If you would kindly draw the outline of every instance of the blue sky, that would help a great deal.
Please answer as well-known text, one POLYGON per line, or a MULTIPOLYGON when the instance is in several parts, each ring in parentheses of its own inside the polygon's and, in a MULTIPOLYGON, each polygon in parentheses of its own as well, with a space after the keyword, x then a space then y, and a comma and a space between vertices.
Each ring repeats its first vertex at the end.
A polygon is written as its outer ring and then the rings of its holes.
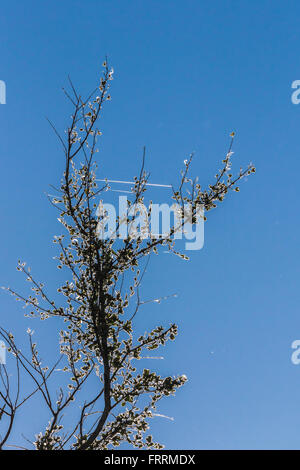
MULTIPOLYGON (((300 367, 291 363, 291 342, 300 337, 299 298, 299 150, 300 106, 291 103, 292 82, 300 78, 298 53, 300 4, 295 1, 156 1, 55 0, 42 2, 29 0, 1 2, 0 27, 0 77, 7 85, 7 105, 0 105, 1 139, 1 221, 0 284, 13 286, 20 290, 26 287, 23 278, 14 270, 18 258, 27 260, 36 276, 55 290, 57 274, 51 237, 61 230, 44 194, 61 176, 63 161, 59 145, 47 122, 47 116, 62 130, 66 126, 69 110, 61 91, 70 74, 76 86, 84 92, 89 92, 97 81, 103 57, 107 54, 115 70, 111 101, 104 112, 99 176, 130 180, 138 172, 143 145, 147 146, 147 167, 151 172, 151 181, 166 184, 176 183, 183 160, 194 150, 193 172, 205 185, 211 182, 228 147, 230 131, 236 130, 233 161, 237 170, 251 161, 257 166, 257 174, 242 184, 240 194, 231 194, 218 209, 210 213, 205 228, 205 246, 187 262, 165 255, 152 261, 144 286, 145 299, 177 293, 179 298, 148 306, 137 321, 143 328, 156 323, 178 322, 179 338, 164 352, 165 360, 147 366, 158 367, 167 375, 185 373, 190 381, 173 398, 162 402, 159 412, 174 417, 174 421, 156 417, 152 424, 153 435, 170 449, 300 449, 299 419, 300 367)), ((28 325, 35 330, 41 342, 50 344, 49 352, 56 351, 56 324, 33 323, 23 317, 24 310, 11 298, 1 293, 1 325, 15 331, 21 340, 28 325)), ((34 408, 26 411, 27 437, 46 424, 45 416, 34 408)), ((18 428, 23 430, 24 424, 19 417, 18 428)))

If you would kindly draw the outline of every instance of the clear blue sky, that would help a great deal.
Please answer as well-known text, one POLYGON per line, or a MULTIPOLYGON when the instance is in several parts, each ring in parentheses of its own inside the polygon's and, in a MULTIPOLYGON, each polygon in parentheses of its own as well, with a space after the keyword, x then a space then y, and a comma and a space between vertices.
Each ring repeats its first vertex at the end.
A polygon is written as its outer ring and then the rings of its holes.
MULTIPOLYGON (((300 78, 299 46, 300 36, 299 18, 300 6, 297 1, 225 1, 169 0, 131 1, 87 0, 17 1, 1 2, 0 23, 0 77, 7 85, 7 105, 0 105, 1 139, 1 263, 0 284, 14 286, 20 290, 27 286, 15 269, 18 257, 26 260, 40 280, 45 280, 54 290, 57 273, 51 237, 61 230, 43 192, 60 179, 63 162, 60 148, 45 118, 49 117, 61 130, 66 124, 69 111, 61 91, 69 73, 78 88, 88 92, 95 84, 103 57, 106 53, 115 70, 111 102, 105 107, 99 176, 126 179, 135 175, 139 167, 142 145, 147 146, 147 164, 153 182, 166 184, 175 183, 184 158, 192 151, 196 152, 193 170, 205 184, 211 181, 227 148, 231 130, 237 131, 233 159, 237 169, 252 160, 257 166, 257 174, 241 185, 241 193, 229 196, 221 207, 210 213, 205 229, 205 246, 187 262, 165 255, 152 261, 144 287, 144 298, 178 293, 179 297, 158 305, 148 306, 138 320, 143 327, 174 321, 179 324, 179 338, 163 353, 166 360, 147 365, 158 367, 166 374, 186 373, 190 381, 176 396, 163 402, 158 411, 176 420, 157 418, 152 422, 153 435, 170 449, 281 449, 300 448, 300 367, 291 363, 291 342, 300 338, 299 295, 299 237, 300 106, 291 104, 291 82, 300 78)), ((56 325, 24 320, 22 307, 6 294, 1 294, 1 323, 22 338, 28 325, 35 330, 42 343, 50 343, 49 350, 56 352, 56 325)), ((20 418, 17 429, 28 430, 27 435, 46 425, 45 416, 35 408, 26 411, 26 427, 20 418)))

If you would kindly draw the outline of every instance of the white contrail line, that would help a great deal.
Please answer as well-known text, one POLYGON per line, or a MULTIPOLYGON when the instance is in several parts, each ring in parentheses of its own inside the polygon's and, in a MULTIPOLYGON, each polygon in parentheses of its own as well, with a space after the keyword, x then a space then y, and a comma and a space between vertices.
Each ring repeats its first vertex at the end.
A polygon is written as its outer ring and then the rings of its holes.
POLYGON ((152 415, 156 417, 160 417, 168 419, 172 421, 174 421, 174 417, 170 417, 162 414, 156 413, 152 413, 152 415))
MULTIPOLYGON (((106 182, 111 183, 131 184, 135 185, 136 183, 137 182, 127 181, 114 180, 102 179, 96 179, 96 181, 106 182)), ((151 183, 147 183, 144 185, 148 186, 161 187, 169 188, 172 188, 172 185, 157 184, 151 183)))
POLYGON ((132 194, 132 191, 122 190, 114 190, 110 189, 110 191, 115 192, 119 192, 132 194))

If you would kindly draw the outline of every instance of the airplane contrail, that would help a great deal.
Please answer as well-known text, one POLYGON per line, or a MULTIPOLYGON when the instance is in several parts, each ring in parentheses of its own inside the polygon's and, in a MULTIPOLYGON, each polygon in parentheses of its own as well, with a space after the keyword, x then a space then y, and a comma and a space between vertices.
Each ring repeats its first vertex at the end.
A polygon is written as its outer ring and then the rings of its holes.
MULTIPOLYGON (((106 182, 111 183, 131 184, 133 184, 133 185, 137 182, 127 181, 114 180, 102 179, 96 179, 96 181, 106 182)), ((168 188, 172 188, 172 185, 157 184, 153 183, 148 183, 144 184, 147 186, 160 187, 168 188)))

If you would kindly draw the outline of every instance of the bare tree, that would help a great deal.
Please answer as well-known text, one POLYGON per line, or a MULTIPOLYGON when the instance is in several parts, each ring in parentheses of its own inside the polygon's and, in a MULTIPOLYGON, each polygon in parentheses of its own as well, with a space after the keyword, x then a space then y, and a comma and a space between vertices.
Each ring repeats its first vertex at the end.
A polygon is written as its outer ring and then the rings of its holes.
MULTIPOLYGON (((8 447, 16 415, 27 402, 39 394, 39 405, 44 404, 49 414, 49 423, 29 442, 36 450, 70 449, 108 449, 126 442, 137 448, 162 448, 161 444, 154 442, 151 435, 147 434, 150 419, 155 413, 156 406, 160 399, 173 393, 187 381, 186 375, 162 377, 154 371, 140 367, 143 352, 156 349, 175 339, 177 332, 177 325, 159 326, 138 337, 134 327, 134 319, 143 303, 140 296, 140 287, 150 253, 159 253, 161 246, 181 257, 187 257, 175 250, 174 235, 179 228, 173 224, 168 234, 162 237, 146 239, 141 233, 130 234, 123 240, 113 236, 105 238, 99 236, 99 222, 105 222, 105 214, 97 214, 98 198, 110 189, 108 182, 98 185, 96 178, 97 140, 101 134, 98 124, 104 102, 111 99, 109 93, 113 72, 105 60, 103 73, 97 88, 86 99, 82 98, 70 80, 70 91, 65 93, 73 109, 70 123, 65 136, 61 136, 53 125, 61 144, 65 159, 65 166, 60 186, 55 197, 48 197, 59 213, 59 219, 66 233, 53 238, 58 247, 58 268, 67 270, 67 280, 57 289, 62 299, 60 304, 50 298, 42 283, 35 280, 26 264, 19 261, 17 269, 25 274, 33 292, 30 296, 19 294, 10 288, 6 289, 30 309, 29 317, 38 317, 42 320, 56 318, 60 333, 60 357, 50 366, 43 363, 33 338, 33 332, 28 330, 29 352, 27 357, 17 345, 12 334, 1 328, 0 334, 15 362, 16 373, 8 373, 6 364, 0 365, 0 421, 1 429, 0 448, 8 447), (34 387, 23 395, 22 381, 25 373, 31 378, 34 387), (66 378, 65 383, 57 388, 58 365, 66 378)), ((185 206, 189 204, 191 220, 194 224, 200 205, 207 212, 221 202, 230 190, 239 191, 237 183, 246 175, 256 171, 251 164, 234 177, 231 173, 231 159, 234 134, 232 133, 229 148, 213 184, 203 191, 197 180, 190 178, 189 173, 192 156, 185 161, 177 189, 173 189, 173 199, 180 208, 180 227, 185 223, 185 206)), ((135 179, 128 205, 134 207, 144 200, 149 174, 144 170, 145 158, 144 154, 140 174, 135 179)), ((117 217, 116 232, 124 221, 117 217)), ((136 219, 127 217, 126 223, 131 224, 136 219)))

